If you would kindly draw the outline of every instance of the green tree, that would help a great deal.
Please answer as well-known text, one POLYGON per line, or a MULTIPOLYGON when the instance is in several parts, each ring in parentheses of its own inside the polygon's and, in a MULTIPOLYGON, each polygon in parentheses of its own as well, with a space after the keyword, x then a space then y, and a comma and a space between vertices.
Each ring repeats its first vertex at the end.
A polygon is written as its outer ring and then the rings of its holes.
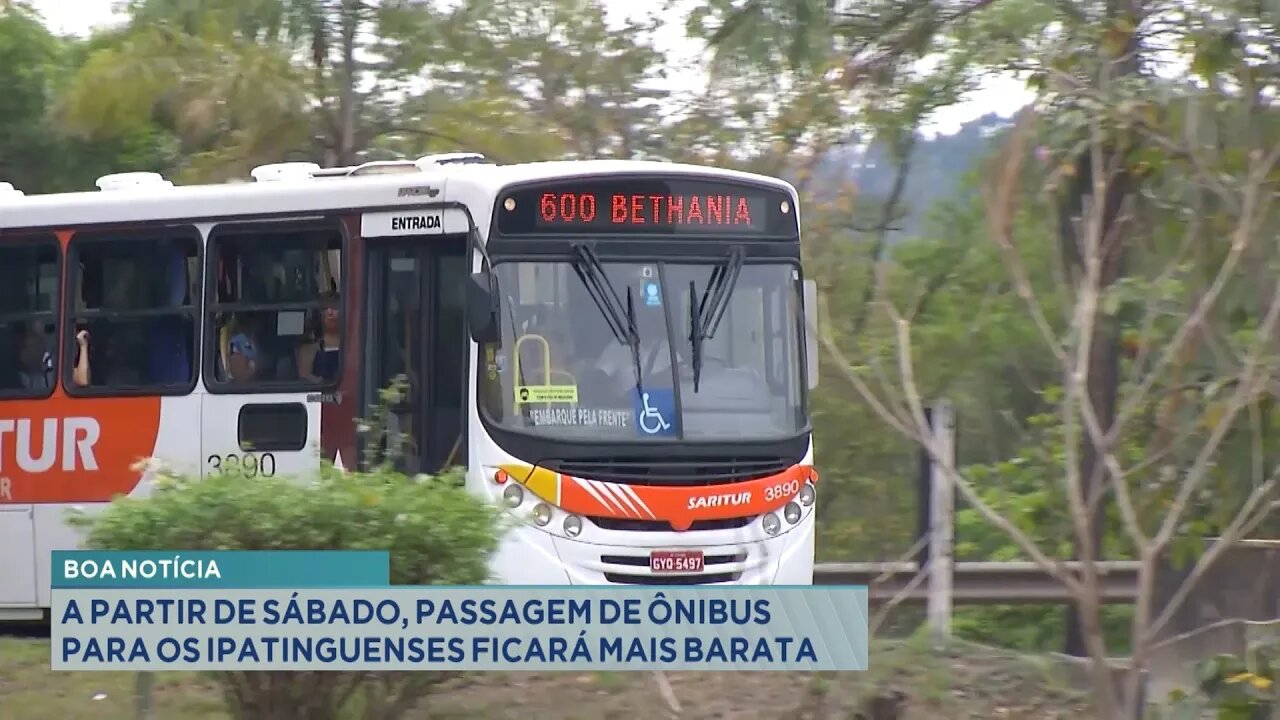
POLYGON ((149 168, 168 162, 171 157, 171 145, 151 127, 136 127, 119 134, 109 142, 89 143, 63 133, 52 127, 59 97, 69 78, 81 64, 89 42, 58 38, 49 33, 33 10, 25 3, 15 2, 0 7, 0 85, 6 89, 6 101, 0 105, 0 178, 29 193, 90 188, 95 177, 112 172, 149 168))
POLYGON ((430 133, 411 129, 395 139, 394 146, 402 155, 461 148, 478 150, 506 162, 568 158, 681 158, 691 139, 666 115, 673 99, 668 91, 658 88, 664 58, 652 43, 660 7, 648 18, 626 18, 610 28, 602 3, 597 0, 514 0, 503 3, 480 1, 465 3, 451 19, 441 45, 425 69, 431 83, 422 94, 408 97, 401 107, 402 125, 408 128, 430 128, 430 133))
POLYGON ((253 165, 284 159, 310 160, 331 165, 449 150, 478 150, 504 161, 576 157, 638 157, 671 155, 661 116, 653 109, 667 94, 651 88, 663 59, 649 41, 656 21, 628 21, 619 30, 607 27, 602 5, 594 0, 507 3, 471 2, 444 11, 429 3, 290 0, 187 2, 183 0, 133 0, 128 30, 91 56, 66 95, 66 125, 84 136, 101 140, 155 121, 181 140, 187 178, 210 179, 243 176, 253 165))
POLYGON ((428 4, 309 0, 222 0, 194 3, 183 0, 133 0, 127 7, 131 22, 114 42, 92 54, 67 93, 65 117, 69 126, 89 138, 108 138, 156 118, 181 139, 188 177, 212 179, 244 175, 253 165, 285 159, 313 160, 329 166, 353 164, 382 136, 399 128, 395 96, 420 68, 410 64, 421 59, 421 45, 434 42, 431 21, 437 17, 428 4))

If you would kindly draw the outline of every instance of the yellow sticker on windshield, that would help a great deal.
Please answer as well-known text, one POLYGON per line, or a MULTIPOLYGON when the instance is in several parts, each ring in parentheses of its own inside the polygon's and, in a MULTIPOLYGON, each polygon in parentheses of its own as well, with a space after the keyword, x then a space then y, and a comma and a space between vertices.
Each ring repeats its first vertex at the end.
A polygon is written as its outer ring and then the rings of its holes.
POLYGON ((576 385, 541 385, 539 386, 517 386, 516 391, 516 404, 531 403, 578 403, 578 391, 576 385))

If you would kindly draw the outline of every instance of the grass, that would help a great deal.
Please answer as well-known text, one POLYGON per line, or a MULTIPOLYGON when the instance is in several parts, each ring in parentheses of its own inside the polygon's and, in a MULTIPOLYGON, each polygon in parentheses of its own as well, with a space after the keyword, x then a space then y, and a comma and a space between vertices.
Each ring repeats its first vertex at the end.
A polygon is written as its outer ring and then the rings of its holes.
MULTIPOLYGON (((899 693, 904 699, 899 720, 986 718, 1017 720, 1088 717, 1083 695, 1054 683, 1046 664, 1023 655, 962 643, 938 651, 921 637, 904 641, 872 643, 870 670, 862 673, 700 672, 666 673, 685 718, 806 718, 814 720, 848 720, 868 711, 870 705, 899 693)), ((496 720, 500 718, 609 719, 673 717, 650 672, 519 673, 476 674, 471 682, 437 696, 410 716, 411 720, 496 720)), ((50 641, 0 637, 0 718, 7 720, 134 720, 135 673, 49 671, 50 641)), ((160 720, 228 720, 217 688, 212 679, 194 673, 168 672, 154 675, 154 717, 160 720)))
MULTIPOLYGON (((51 672, 49 641, 0 637, 0 716, 8 720, 132 720, 135 716, 135 674, 126 672, 51 672)), ((223 709, 222 699, 213 683, 195 674, 187 673, 164 673, 155 675, 154 701, 154 717, 177 720, 226 720, 229 716, 223 709)))

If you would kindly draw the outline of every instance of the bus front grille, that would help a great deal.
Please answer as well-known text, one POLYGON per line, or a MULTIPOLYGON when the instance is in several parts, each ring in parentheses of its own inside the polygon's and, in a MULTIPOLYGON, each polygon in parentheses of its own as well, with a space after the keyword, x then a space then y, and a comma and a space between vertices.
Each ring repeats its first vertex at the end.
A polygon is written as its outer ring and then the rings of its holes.
MULTIPOLYGON (((601 529, 637 532, 669 532, 673 530, 672 526, 668 522, 660 520, 641 520, 625 518, 586 516, 586 519, 601 529)), ((694 521, 686 532, 740 529, 750 524, 752 517, 735 518, 694 521)))
POLYGON ((742 573, 715 573, 695 575, 636 575, 613 573, 605 573, 605 578, 607 582, 614 584, 643 585, 704 585, 736 582, 740 577, 742 573))

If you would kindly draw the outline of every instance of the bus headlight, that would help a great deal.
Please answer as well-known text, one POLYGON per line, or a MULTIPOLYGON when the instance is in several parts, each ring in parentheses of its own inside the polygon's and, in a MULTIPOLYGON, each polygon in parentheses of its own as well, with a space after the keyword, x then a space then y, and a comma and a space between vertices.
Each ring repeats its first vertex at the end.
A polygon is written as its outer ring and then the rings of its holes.
POLYGON ((539 526, 546 526, 550 521, 552 517, 552 511, 550 507, 544 503, 538 503, 533 510, 533 518, 535 523, 539 526))
POLYGON ((812 483, 807 482, 802 486, 798 495, 798 499, 801 505, 807 507, 812 505, 816 497, 816 490, 812 483))
POLYGON ((771 536, 777 535, 780 530, 781 522, 775 513, 766 513, 762 519, 762 526, 765 532, 771 536))
POLYGON ((800 521, 801 515, 801 510, 800 506, 793 502, 788 502, 784 508, 784 517, 788 523, 793 525, 800 521))
POLYGON ((576 538, 581 532, 583 528, 582 519, 576 515, 567 515, 563 523, 563 529, 566 535, 571 538, 576 538))
POLYGON ((503 502, 510 508, 516 508, 523 502, 523 490, 521 486, 517 484, 510 484, 503 491, 503 502))

